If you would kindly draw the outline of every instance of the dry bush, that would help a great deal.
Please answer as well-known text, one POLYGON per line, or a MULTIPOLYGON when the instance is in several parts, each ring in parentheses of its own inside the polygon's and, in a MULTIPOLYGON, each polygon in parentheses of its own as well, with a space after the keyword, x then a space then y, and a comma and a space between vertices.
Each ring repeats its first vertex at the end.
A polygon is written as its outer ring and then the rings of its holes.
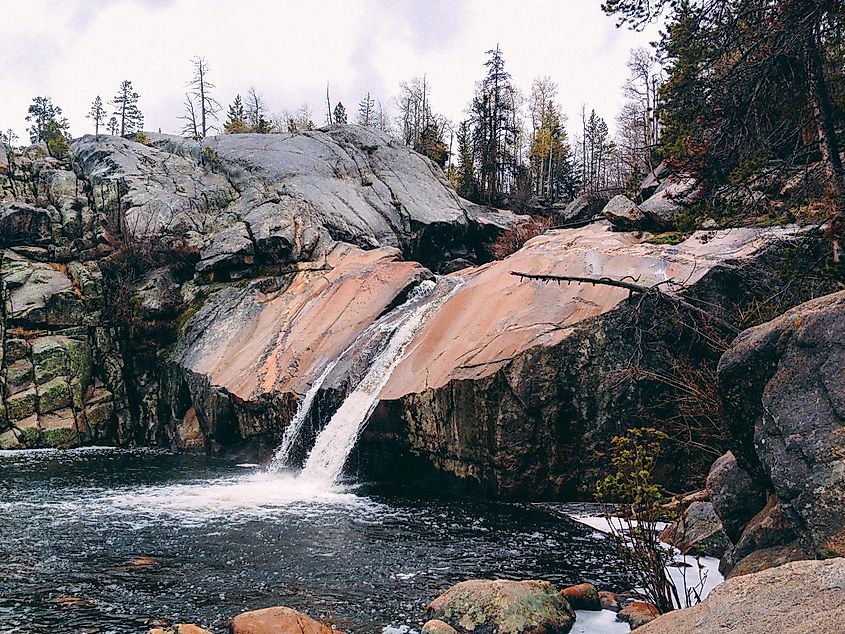
POLYGON ((533 217, 529 220, 523 221, 518 223, 512 228, 501 235, 492 246, 491 251, 495 259, 503 259, 522 248, 527 241, 534 237, 541 235, 556 224, 554 218, 538 217, 533 217))

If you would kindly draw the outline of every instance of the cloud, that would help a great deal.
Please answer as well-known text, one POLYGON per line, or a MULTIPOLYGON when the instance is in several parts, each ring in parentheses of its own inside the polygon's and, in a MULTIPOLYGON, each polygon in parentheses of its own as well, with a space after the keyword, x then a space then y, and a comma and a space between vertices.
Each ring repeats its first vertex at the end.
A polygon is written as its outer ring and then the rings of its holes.
POLYGON ((103 11, 119 5, 136 5, 143 8, 156 9, 162 9, 174 4, 177 0, 86 0, 83 2, 75 4, 72 8, 72 14, 68 24, 79 33, 84 33, 90 26, 99 14, 103 11))

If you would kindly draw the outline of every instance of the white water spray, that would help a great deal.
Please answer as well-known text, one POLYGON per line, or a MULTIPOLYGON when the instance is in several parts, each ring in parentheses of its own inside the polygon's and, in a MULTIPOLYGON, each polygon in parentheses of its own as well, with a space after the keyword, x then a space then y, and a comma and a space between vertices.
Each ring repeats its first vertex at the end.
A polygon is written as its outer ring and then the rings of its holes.
POLYGON ((277 472, 283 468, 289 466, 290 454, 294 444, 307 418, 314 400, 326 379, 342 356, 337 359, 331 361, 320 375, 309 388, 297 407, 296 413, 285 430, 281 443, 276 450, 268 467, 268 471, 277 472))
POLYGON ((449 293, 433 300, 429 300, 437 285, 432 281, 424 281, 412 291, 405 303, 375 325, 379 331, 393 331, 385 346, 373 361, 362 380, 346 398, 326 426, 318 435, 300 476, 301 480, 321 483, 326 486, 334 485, 340 477, 344 466, 366 422, 377 404, 380 392, 403 357, 408 345, 425 324, 430 316, 460 287, 459 283, 449 293))

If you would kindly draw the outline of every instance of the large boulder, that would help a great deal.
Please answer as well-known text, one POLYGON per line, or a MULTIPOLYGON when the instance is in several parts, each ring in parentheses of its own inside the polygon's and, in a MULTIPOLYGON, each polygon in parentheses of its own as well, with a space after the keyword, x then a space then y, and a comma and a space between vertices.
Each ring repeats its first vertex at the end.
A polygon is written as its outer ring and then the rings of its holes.
POLYGON ((702 555, 719 558, 730 548, 731 544, 715 511, 712 503, 699 501, 691 504, 684 512, 680 519, 667 527, 661 534, 660 539, 672 545, 685 554, 702 555))
POLYGON ((719 363, 719 378, 737 460, 760 486, 768 488, 775 496, 752 531, 762 536, 754 540, 758 547, 769 547, 798 537, 818 556, 844 555, 845 551, 845 440, 843 432, 845 421, 845 349, 842 344, 845 321, 845 292, 839 292, 810 301, 765 324, 743 332, 724 355, 719 363), (773 528, 763 531, 759 529, 769 525, 773 528))
POLYGON ((620 230, 627 231, 642 229, 645 217, 641 210, 635 203, 625 196, 620 194, 611 199, 603 209, 602 212, 605 217, 614 227, 620 230))
POLYGON ((431 602, 427 608, 427 613, 432 617, 447 623, 459 632, 470 632, 481 634, 566 634, 570 630, 575 619, 574 612, 567 602, 551 584, 543 581, 469 580, 457 584, 431 602))
POLYGON ((683 632, 741 632, 745 634, 770 634, 774 632, 788 632, 796 634, 832 634, 841 632, 845 621, 845 559, 839 558, 825 561, 803 561, 790 563, 758 573, 730 579, 720 585, 699 605, 663 615, 638 630, 643 634, 677 634, 683 632))
POLYGON ((690 201, 696 186, 696 180, 689 178, 668 177, 658 188, 655 193, 640 204, 639 208, 652 224, 658 228, 668 229, 674 226, 675 217, 690 201))
POLYGON ((343 634, 329 625, 317 621, 293 609, 279 606, 241 613, 232 620, 230 629, 231 634, 343 634))
POLYGON ((728 537, 732 542, 736 542, 747 523, 766 505, 766 493, 764 488, 754 482, 748 474, 739 466, 733 453, 729 451, 719 458, 712 466, 707 478, 707 488, 713 507, 721 522, 728 537))
POLYGON ((568 203, 560 212, 560 214, 564 222, 569 223, 585 222, 591 220, 599 214, 608 202, 608 198, 597 194, 586 194, 577 197, 568 203))

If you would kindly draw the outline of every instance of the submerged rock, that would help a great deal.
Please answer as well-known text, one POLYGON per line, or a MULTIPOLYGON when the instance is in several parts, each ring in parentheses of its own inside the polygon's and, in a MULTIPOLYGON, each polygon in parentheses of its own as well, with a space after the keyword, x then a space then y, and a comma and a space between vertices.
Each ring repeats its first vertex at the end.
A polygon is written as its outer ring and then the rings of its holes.
POLYGON ((618 598, 615 593, 607 591, 599 591, 598 594, 600 601, 600 606, 602 610, 607 610, 615 612, 620 612, 621 606, 618 598))
POLYGON ((297 611, 287 607, 273 607, 242 613, 232 620, 230 628, 231 634, 343 634, 328 625, 317 621, 297 611))
POLYGON ((617 612, 617 620, 625 622, 630 625, 631 630, 637 629, 649 623, 658 617, 660 614, 656 606, 650 603, 641 601, 633 601, 617 612))
POLYGON ((574 612, 563 596, 550 584, 544 581, 469 580, 457 584, 430 603, 426 610, 430 616, 447 623, 459 632, 485 632, 491 634, 566 634, 570 630, 575 619, 574 612))
POLYGON ((440 620, 434 619, 426 622, 423 626, 420 634, 458 634, 457 630, 448 624, 440 620))
POLYGON ((771 634, 775 632, 790 632, 806 634, 829 634, 840 633, 845 619, 845 558, 823 561, 803 561, 790 563, 758 573, 729 579, 719 586, 699 605, 663 615, 641 629, 642 634, 678 634, 682 632, 717 632, 740 631, 744 634, 771 634))
POLYGON ((149 630, 149 634, 212 634, 211 632, 193 624, 187 624, 182 623, 162 628, 154 628, 149 630))

